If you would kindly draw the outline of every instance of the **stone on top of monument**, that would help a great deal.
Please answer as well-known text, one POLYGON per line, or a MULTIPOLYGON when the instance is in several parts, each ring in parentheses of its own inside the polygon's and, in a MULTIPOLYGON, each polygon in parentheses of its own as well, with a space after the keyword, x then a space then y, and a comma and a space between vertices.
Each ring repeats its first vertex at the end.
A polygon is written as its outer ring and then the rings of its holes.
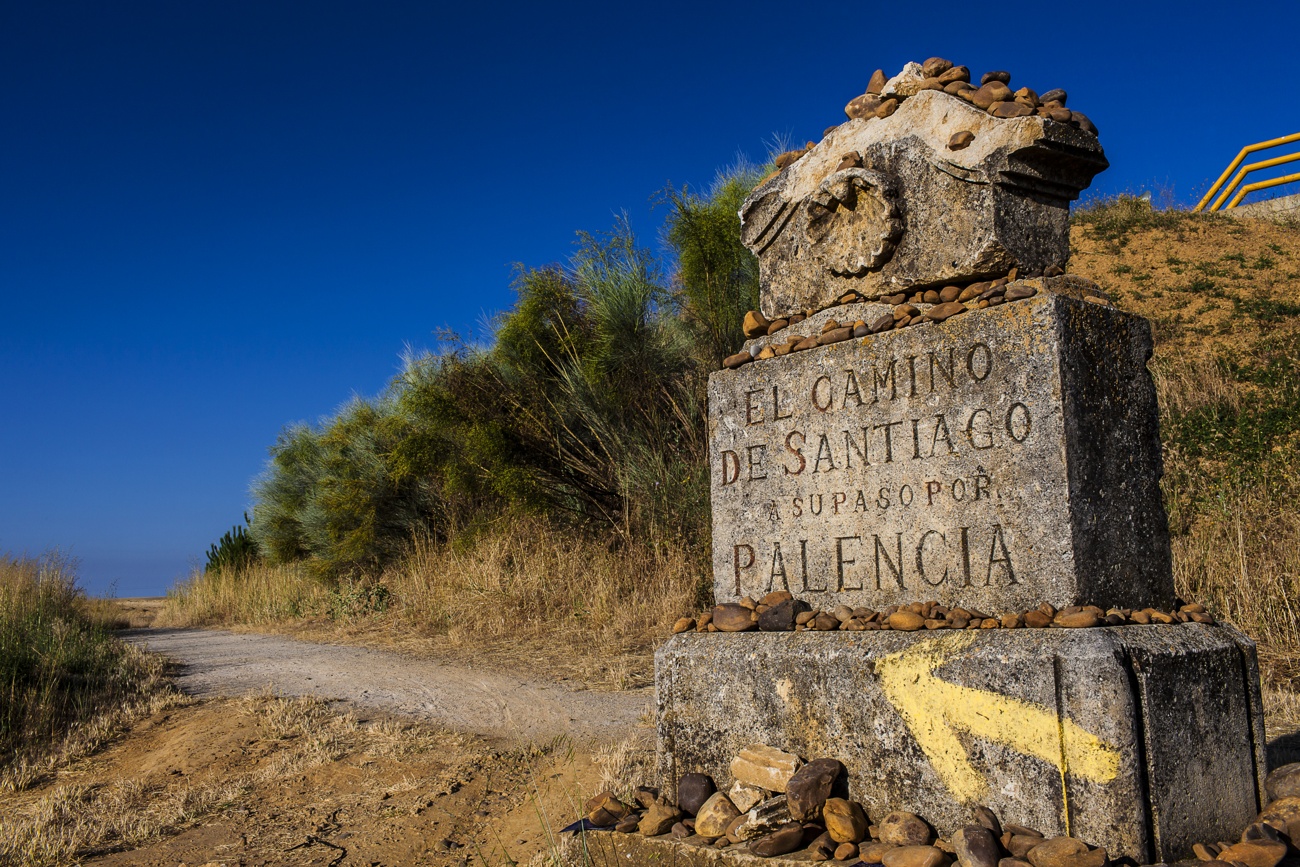
POLYGON ((879 610, 890 604, 932 599, 998 614, 1050 604, 1167 608, 1174 602, 1167 523, 1160 496, 1161 459, 1154 388, 1146 363, 1152 351, 1149 324, 1139 317, 1049 291, 1022 301, 968 313, 947 322, 848 340, 775 360, 713 373, 708 387, 715 598, 722 603, 784 590, 824 611, 842 605, 879 610))
POLYGON ((872 298, 906 289, 1001 276, 1017 265, 1030 274, 1068 261, 1068 205, 1108 163, 1093 129, 1062 108, 1068 120, 1062 123, 1051 111, 1060 103, 1038 104, 1031 90, 1014 94, 999 80, 968 91, 926 76, 920 64, 912 64, 884 85, 881 95, 866 93, 849 105, 850 119, 804 150, 783 155, 779 172, 756 188, 741 208, 742 240, 759 257, 762 313, 770 320, 807 308, 823 309, 850 290, 872 298))

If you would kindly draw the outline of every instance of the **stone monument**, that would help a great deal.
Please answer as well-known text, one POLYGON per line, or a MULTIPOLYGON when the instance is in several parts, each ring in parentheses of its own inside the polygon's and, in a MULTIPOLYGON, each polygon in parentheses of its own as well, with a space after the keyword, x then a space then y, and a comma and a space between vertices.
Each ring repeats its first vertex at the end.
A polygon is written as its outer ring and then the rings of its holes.
POLYGON ((1262 711, 1253 643, 1190 606, 1176 616, 1167 525, 1159 490, 1161 462, 1148 323, 1114 308, 1096 286, 1062 273, 1068 258, 1068 204, 1107 163, 1090 120, 1066 108, 1064 92, 1010 91, 1006 73, 989 73, 979 88, 936 59, 909 67, 848 104, 849 120, 800 153, 786 154, 741 209, 741 236, 761 261, 762 307, 747 320, 748 344, 709 380, 715 623, 671 638, 656 657, 660 767, 667 786, 689 772, 708 773, 722 790, 732 785, 732 758, 752 744, 845 763, 850 794, 871 814, 910 809, 947 836, 969 823, 977 805, 1050 835, 1072 835, 1141 864, 1184 858, 1195 840, 1231 838, 1260 808, 1263 755, 1262 711), (755 631, 763 598, 788 609, 771 632, 755 631))

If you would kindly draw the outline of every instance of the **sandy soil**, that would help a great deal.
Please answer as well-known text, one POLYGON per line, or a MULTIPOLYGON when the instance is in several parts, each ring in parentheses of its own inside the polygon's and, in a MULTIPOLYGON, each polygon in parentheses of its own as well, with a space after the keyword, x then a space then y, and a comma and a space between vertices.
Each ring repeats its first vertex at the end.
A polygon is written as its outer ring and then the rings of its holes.
POLYGON ((182 691, 200 697, 244 695, 268 688, 279 694, 338 700, 360 708, 381 710, 439 723, 455 729, 522 742, 539 742, 565 735, 581 742, 607 743, 623 739, 641 716, 651 713, 652 688, 620 692, 581 691, 520 676, 367 648, 311 643, 273 635, 200 630, 142 629, 120 633, 123 638, 173 659, 180 665, 175 680, 182 691))

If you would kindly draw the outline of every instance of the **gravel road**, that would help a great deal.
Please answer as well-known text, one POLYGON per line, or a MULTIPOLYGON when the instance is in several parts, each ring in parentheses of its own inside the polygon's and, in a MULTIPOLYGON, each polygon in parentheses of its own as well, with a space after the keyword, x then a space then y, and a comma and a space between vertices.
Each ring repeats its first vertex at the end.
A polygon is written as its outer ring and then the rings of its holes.
POLYGON ((146 628, 118 633, 125 639, 171 658, 181 666, 175 682, 184 692, 199 696, 235 696, 270 688, 283 695, 320 697, 439 722, 456 729, 516 740, 541 742, 563 734, 585 742, 615 742, 628 737, 654 701, 652 688, 613 693, 572 690, 560 685, 366 648, 310 643, 279 636, 207 630, 146 628))

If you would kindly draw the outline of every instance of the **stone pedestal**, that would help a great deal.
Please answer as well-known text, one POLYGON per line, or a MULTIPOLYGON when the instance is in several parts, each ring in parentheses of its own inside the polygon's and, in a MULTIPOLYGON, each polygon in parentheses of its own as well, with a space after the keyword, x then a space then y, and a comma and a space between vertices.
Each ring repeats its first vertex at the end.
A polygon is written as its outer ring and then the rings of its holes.
POLYGON ((1168 532, 1158 484, 1162 469, 1154 386, 1146 366, 1152 350, 1149 326, 1141 317, 1045 291, 1028 300, 971 312, 944 322, 851 340, 712 374, 708 387, 715 599, 722 602, 782 589, 827 610, 841 604, 878 610, 890 604, 932 599, 994 613, 1031 608, 1046 600, 1057 606, 1169 607, 1173 600, 1168 532))
POLYGON ((1263 722, 1254 644, 1231 627, 1179 624, 1086 629, 925 632, 683 634, 670 640, 656 655, 660 776, 669 787, 685 772, 708 772, 723 790, 731 783, 729 762, 741 748, 759 741, 813 759, 835 757, 848 767, 850 794, 876 819, 889 810, 910 810, 928 819, 945 837, 971 820, 971 808, 986 804, 1005 821, 1034 827, 1048 835, 1069 834, 1145 864, 1188 857, 1193 842, 1234 838, 1260 808, 1263 762, 1263 722))

